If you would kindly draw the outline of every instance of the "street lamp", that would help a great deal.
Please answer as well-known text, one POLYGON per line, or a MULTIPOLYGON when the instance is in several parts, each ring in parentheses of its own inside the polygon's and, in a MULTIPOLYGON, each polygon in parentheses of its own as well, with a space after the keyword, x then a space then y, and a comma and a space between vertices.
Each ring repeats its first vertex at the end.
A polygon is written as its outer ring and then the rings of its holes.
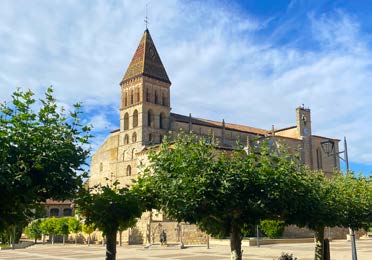
MULTIPOLYGON (((344 151, 338 152, 334 152, 334 144, 335 144, 334 140, 327 140, 320 142, 322 149, 327 155, 329 157, 335 155, 346 163, 346 170, 348 173, 349 169, 348 157, 347 146, 346 137, 344 137, 344 151), (341 157, 340 154, 344 153, 344 158, 341 157)), ((350 233, 351 242, 352 250, 352 260, 357 260, 357 256, 355 238, 355 233, 353 229, 349 227, 350 233)))

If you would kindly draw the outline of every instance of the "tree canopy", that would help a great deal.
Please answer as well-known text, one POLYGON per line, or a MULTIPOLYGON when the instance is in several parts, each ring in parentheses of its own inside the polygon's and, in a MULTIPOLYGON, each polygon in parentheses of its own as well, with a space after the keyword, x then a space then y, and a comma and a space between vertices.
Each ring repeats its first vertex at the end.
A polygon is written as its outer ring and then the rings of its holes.
POLYGON ((87 146, 90 136, 90 127, 82 124, 80 120, 81 113, 81 104, 75 104, 73 112, 68 112, 58 108, 52 88, 47 88, 44 99, 37 102, 34 98, 34 94, 29 90, 24 92, 18 89, 13 93, 11 102, 0 104, 0 188, 2 196, 0 198, 0 230, 7 225, 11 225, 17 223, 31 215, 35 205, 48 199, 64 200, 73 198, 78 190, 82 185, 84 174, 83 166, 89 154, 89 150, 87 146))
POLYGON ((308 184, 310 188, 302 201, 304 206, 299 208, 297 212, 292 212, 286 216, 287 223, 291 223, 300 226, 305 226, 313 230, 315 234, 316 245, 315 250, 315 259, 320 260, 324 259, 324 227, 335 227, 335 226, 356 229, 368 226, 371 222, 372 198, 372 185, 371 180, 363 176, 357 176, 350 171, 345 174, 338 172, 333 173, 331 177, 325 177, 322 172, 313 172, 308 180, 308 184))

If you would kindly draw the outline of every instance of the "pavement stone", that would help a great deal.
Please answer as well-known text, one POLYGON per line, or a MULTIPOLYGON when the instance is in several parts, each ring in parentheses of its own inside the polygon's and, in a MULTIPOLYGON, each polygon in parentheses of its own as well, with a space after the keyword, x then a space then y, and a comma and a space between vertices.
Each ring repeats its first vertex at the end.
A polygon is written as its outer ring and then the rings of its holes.
MULTIPOLYGON (((209 250, 204 246, 190 246, 180 250, 177 246, 169 247, 164 247, 156 246, 146 249, 142 246, 129 246, 117 247, 117 260, 159 260, 163 259, 178 260, 222 260, 230 258, 229 247, 225 245, 211 245, 209 250)), ((52 245, 48 244, 46 245, 38 244, 24 249, 8 250, 0 250, 0 259, 9 260, 40 260, 44 259, 53 260, 82 260, 86 259, 97 260, 101 260, 105 258, 105 248, 101 245, 76 245, 68 244, 64 245, 58 244, 52 245)), ((260 260, 273 260, 278 258, 282 252, 292 253, 300 260, 313 260, 314 243, 301 243, 299 244, 286 244, 264 245, 257 247, 253 247, 243 246, 243 259, 260 260)), ((338 240, 330 242, 331 254, 331 260, 351 260, 351 247, 350 242, 343 240, 338 240)), ((372 240, 357 240, 358 260, 372 260, 372 240)))

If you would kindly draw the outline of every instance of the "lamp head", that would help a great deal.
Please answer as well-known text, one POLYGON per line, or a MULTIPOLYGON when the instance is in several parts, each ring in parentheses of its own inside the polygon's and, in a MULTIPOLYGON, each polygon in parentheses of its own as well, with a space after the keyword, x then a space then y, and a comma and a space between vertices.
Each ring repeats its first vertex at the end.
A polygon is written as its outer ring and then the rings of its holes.
POLYGON ((332 140, 327 140, 320 142, 322 150, 329 156, 333 153, 334 149, 334 141, 332 140))

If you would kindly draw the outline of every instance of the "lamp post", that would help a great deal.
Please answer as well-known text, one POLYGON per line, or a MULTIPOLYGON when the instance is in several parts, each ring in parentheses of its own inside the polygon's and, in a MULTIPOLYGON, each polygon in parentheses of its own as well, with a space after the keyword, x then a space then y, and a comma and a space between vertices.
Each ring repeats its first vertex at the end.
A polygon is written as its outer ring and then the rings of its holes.
MULTIPOLYGON (((320 142, 322 149, 327 155, 328 157, 331 156, 336 155, 340 159, 344 161, 346 165, 346 171, 348 172, 349 170, 348 155, 346 137, 344 137, 344 151, 338 152, 334 152, 334 140, 327 140, 320 142), (340 154, 344 153, 344 157, 341 157, 340 154)), ((357 255, 355 237, 355 233, 353 229, 349 228, 351 242, 352 250, 352 260, 357 260, 357 255)))

